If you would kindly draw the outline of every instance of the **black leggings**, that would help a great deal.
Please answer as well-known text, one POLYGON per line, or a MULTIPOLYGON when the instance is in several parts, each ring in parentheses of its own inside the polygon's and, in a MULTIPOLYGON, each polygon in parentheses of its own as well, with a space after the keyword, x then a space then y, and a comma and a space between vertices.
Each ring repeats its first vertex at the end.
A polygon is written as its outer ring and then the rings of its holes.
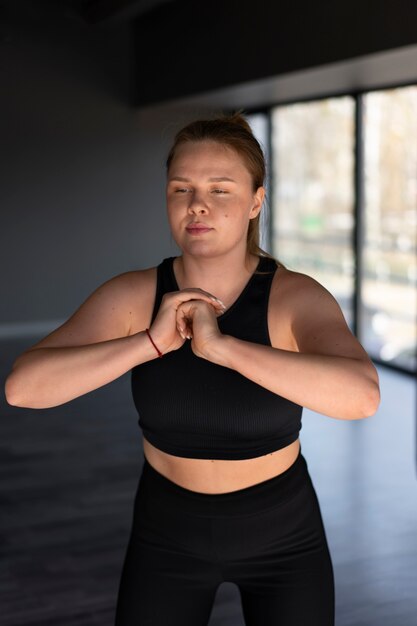
POLYGON ((240 490, 217 494, 200 493, 181 487, 155 470, 145 458, 134 503, 132 528, 123 566, 117 603, 115 626, 207 626, 218 587, 224 581, 235 583, 239 589, 246 626, 334 626, 334 588, 333 569, 318 501, 304 458, 300 452, 294 464, 280 475, 240 490))

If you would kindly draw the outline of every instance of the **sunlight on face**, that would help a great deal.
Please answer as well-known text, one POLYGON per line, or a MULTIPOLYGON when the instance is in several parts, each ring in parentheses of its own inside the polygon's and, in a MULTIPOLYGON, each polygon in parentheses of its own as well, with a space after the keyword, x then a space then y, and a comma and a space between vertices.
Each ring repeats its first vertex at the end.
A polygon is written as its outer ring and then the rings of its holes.
POLYGON ((174 239, 180 248, 191 253, 210 255, 223 253, 237 245, 245 247, 249 220, 256 216, 260 210, 263 198, 263 187, 254 192, 252 177, 241 156, 229 146, 212 141, 198 141, 180 145, 168 171, 167 190, 166 194, 168 217, 174 239))

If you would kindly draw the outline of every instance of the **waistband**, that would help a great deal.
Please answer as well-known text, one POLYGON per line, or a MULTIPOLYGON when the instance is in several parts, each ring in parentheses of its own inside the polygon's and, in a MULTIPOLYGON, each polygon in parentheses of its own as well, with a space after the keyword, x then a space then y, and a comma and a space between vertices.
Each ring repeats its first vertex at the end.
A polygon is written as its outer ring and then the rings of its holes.
POLYGON ((148 496, 157 499, 158 505, 178 508, 183 511, 200 515, 220 516, 225 515, 245 515, 272 508, 287 500, 310 480, 306 461, 300 450, 299 454, 294 462, 287 470, 269 479, 241 489, 223 493, 204 493, 191 490, 181 486, 162 475, 149 463, 145 456, 139 488, 146 491, 148 496))

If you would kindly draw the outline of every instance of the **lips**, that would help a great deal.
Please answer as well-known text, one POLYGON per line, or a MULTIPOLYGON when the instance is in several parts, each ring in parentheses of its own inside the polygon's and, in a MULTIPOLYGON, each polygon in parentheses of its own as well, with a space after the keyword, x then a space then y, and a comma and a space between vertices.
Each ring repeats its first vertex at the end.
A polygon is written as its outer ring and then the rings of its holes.
POLYGON ((188 233, 197 235, 202 234, 211 230, 212 230, 212 228, 207 226, 207 225, 200 223, 192 223, 187 226, 186 229, 188 233))

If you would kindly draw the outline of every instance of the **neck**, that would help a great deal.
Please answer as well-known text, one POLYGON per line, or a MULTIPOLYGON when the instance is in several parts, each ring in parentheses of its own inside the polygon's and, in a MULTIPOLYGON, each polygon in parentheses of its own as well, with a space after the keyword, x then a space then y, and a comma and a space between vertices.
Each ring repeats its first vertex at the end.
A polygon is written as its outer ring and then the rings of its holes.
POLYGON ((177 258, 174 264, 174 268, 179 288, 196 287, 206 290, 224 301, 227 307, 234 298, 235 294, 240 292, 255 270, 259 260, 258 256, 246 254, 246 249, 243 254, 238 252, 211 258, 194 256, 185 254, 177 258))

